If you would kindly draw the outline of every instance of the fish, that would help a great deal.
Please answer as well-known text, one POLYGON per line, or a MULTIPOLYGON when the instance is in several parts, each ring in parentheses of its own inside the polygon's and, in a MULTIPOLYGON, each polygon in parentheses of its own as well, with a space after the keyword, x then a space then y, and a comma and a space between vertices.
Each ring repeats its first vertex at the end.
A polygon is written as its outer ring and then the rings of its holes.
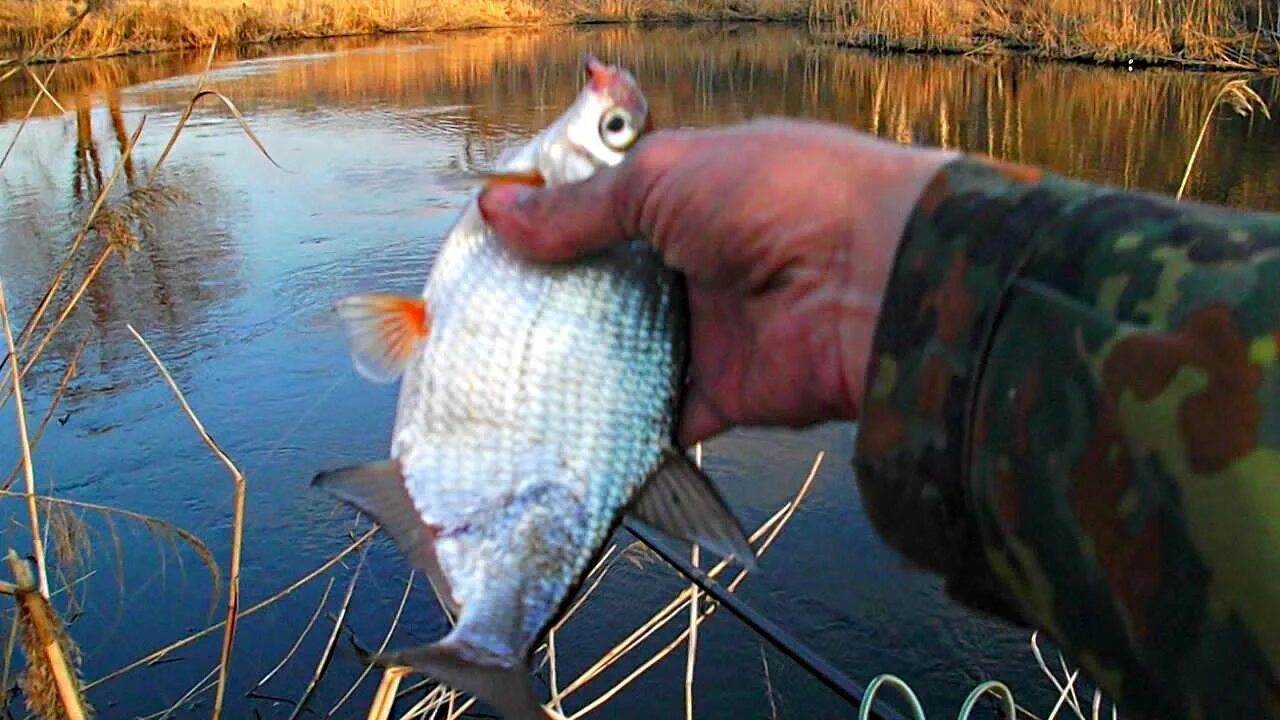
MULTIPOLYGON (((426 576, 454 623, 444 637, 425 645, 364 656, 369 664, 408 667, 488 704, 506 719, 527 720, 549 716, 533 689, 530 659, 546 633, 564 614, 607 542, 626 517, 755 570, 756 558, 741 525, 712 480, 680 447, 674 434, 686 384, 689 341, 688 303, 683 275, 665 265, 650 243, 641 237, 566 263, 541 263, 519 257, 483 221, 477 194, 470 198, 443 240, 420 296, 368 293, 342 298, 336 305, 356 371, 372 382, 400 383, 388 458, 317 473, 311 483, 370 517, 388 533, 409 563, 426 576)), ((585 180, 598 170, 619 164, 653 126, 646 98, 629 70, 584 54, 582 87, 567 108, 542 130, 500 155, 484 181, 546 187, 585 180)))

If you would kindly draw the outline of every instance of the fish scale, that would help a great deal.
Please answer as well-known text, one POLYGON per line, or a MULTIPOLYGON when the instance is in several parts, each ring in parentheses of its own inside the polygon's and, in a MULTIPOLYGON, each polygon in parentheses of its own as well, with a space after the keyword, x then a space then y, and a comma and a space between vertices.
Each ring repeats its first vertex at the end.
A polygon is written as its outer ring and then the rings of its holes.
MULTIPOLYGON (((318 474, 313 482, 373 517, 390 533, 411 564, 424 572, 457 621, 445 637, 429 645, 381 654, 370 661, 412 667, 491 704, 506 718, 545 718, 528 674, 531 652, 568 603, 624 514, 753 568, 754 555, 745 535, 713 485, 677 446, 673 437, 684 383, 688 323, 683 281, 646 242, 632 240, 568 264, 532 263, 511 252, 487 226, 473 198, 445 238, 419 298, 362 294, 339 303, 358 370, 374 381, 401 381, 388 460, 318 474)), ((550 127, 501 157, 493 181, 552 185, 583 180, 600 167, 617 164, 649 123, 646 102, 628 72, 586 58, 587 85, 567 111, 550 127)))

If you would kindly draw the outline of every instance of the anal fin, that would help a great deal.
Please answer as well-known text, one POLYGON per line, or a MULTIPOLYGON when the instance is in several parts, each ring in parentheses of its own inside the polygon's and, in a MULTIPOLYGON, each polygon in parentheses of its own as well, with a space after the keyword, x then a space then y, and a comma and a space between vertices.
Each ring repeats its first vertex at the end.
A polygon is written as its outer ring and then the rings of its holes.
POLYGON ((366 657, 366 662, 383 667, 408 667, 425 674, 451 688, 474 696, 479 700, 494 707, 505 720, 548 720, 552 717, 537 700, 529 670, 524 663, 513 657, 499 657, 453 638, 447 637, 436 644, 404 649, 366 657))
POLYGON ((660 465, 632 503, 629 512, 637 519, 674 538, 699 545, 725 557, 731 556, 748 569, 756 569, 756 558, 746 534, 711 481, 687 456, 672 448, 665 448, 660 465))
POLYGON ((386 530, 412 565, 427 576, 451 614, 456 617, 461 609, 438 562, 434 547, 436 531, 425 522, 417 511, 409 495, 398 463, 391 461, 379 462, 321 472, 312 481, 312 486, 321 488, 367 515, 386 530))

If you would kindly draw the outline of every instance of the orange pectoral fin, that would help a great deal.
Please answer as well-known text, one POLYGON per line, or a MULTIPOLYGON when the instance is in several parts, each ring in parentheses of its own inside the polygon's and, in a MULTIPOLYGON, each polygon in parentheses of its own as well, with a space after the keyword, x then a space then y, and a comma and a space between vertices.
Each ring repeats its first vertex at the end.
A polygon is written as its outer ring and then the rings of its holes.
POLYGON ((356 370, 369 380, 382 383, 392 382, 400 376, 412 355, 429 333, 430 325, 429 313, 423 298, 392 295, 366 294, 346 298, 338 303, 337 310, 344 323, 356 370))

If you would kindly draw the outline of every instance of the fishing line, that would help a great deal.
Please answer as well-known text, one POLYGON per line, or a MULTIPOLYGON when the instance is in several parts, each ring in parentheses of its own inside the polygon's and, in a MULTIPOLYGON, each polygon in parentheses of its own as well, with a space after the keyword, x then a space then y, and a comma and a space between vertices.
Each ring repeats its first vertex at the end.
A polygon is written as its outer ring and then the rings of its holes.
POLYGON ((626 516, 622 523, 627 530, 676 569, 682 575, 714 599, 761 637, 800 665, 810 674, 854 707, 862 709, 861 716, 883 720, 906 720, 905 716, 880 701, 876 701, 868 708, 863 707, 868 697, 868 690, 849 678, 820 655, 747 604, 740 598, 725 590, 704 572, 664 547, 655 535, 626 516))
MULTIPOLYGON (((330 385, 298 418, 294 423, 259 462, 259 464, 264 464, 270 461, 286 442, 300 427, 329 397, 338 386, 346 379, 340 375, 330 385)), ((250 474, 246 472, 246 477, 250 474)))

